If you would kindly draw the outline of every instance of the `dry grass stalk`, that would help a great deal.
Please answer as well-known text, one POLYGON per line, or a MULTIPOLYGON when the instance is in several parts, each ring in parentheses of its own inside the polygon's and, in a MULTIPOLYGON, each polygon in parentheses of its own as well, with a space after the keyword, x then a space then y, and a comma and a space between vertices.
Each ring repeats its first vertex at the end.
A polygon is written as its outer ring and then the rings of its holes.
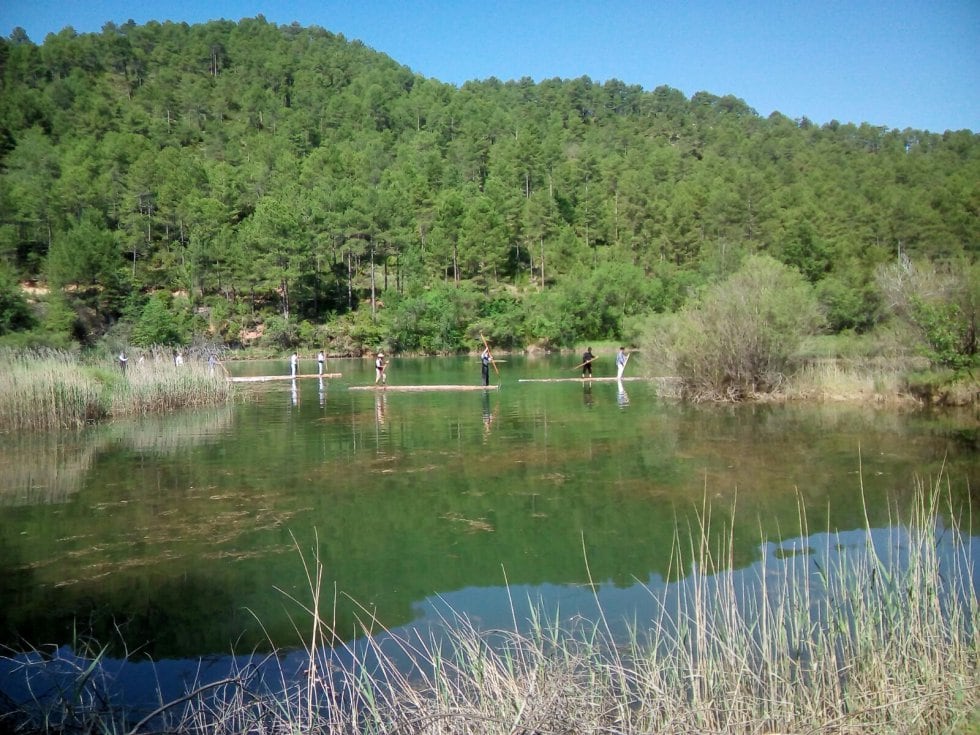
POLYGON ((221 375, 215 375, 204 363, 190 362, 178 367, 151 354, 148 360, 130 360, 125 373, 108 358, 95 363, 85 363, 74 354, 58 351, 8 351, 0 351, 0 428, 9 431, 76 428, 112 417, 168 411, 179 408, 216 405, 230 401, 232 388, 221 375))

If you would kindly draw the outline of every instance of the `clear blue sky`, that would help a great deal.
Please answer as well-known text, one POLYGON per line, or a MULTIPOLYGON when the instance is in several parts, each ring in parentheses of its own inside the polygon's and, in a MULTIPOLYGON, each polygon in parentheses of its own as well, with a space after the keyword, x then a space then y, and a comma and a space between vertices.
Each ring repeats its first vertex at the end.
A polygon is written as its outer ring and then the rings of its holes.
POLYGON ((980 133, 980 0, 812 0, 805 2, 754 0, 726 2, 687 0, 494 1, 490 0, 303 0, 287 3, 264 3, 253 0, 141 0, 0 0, 0 35, 7 36, 20 25, 35 43, 69 25, 79 32, 99 32, 105 22, 185 21, 192 24, 220 18, 235 20, 260 14, 276 24, 316 25, 364 43, 425 76, 458 85, 470 79, 574 78, 586 75, 601 83, 612 78, 650 90, 664 83, 690 96, 699 91, 739 96, 764 117, 776 110, 792 118, 805 116, 820 124, 832 120, 935 131, 967 129, 980 133))

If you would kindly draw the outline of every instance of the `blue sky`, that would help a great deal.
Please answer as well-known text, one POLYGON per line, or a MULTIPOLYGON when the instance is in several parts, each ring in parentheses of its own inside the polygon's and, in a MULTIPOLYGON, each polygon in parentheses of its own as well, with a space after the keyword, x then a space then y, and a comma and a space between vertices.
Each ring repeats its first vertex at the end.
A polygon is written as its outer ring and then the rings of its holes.
POLYGON ((600 83, 612 78, 650 90, 664 83, 690 96, 699 91, 739 96, 764 117, 776 110, 792 118, 804 116, 819 124, 832 120, 935 131, 969 129, 980 133, 980 0, 927 0, 791 2, 756 0, 741 2, 646 0, 539 1, 407 0, 302 0, 285 4, 247 0, 145 0, 136 3, 117 0, 1 0, 0 35, 5 36, 20 25, 35 43, 69 25, 79 32, 98 32, 105 22, 168 20, 199 23, 218 18, 237 20, 262 14, 272 23, 314 25, 359 40, 425 76, 456 84, 494 76, 502 80, 590 77, 600 83))

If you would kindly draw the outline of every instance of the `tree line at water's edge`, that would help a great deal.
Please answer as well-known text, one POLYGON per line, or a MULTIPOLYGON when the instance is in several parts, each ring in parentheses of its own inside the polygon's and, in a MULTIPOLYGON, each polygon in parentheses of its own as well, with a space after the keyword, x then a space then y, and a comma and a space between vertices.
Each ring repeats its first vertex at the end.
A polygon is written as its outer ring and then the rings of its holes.
POLYGON ((370 48, 318 27, 278 26, 259 17, 238 22, 107 24, 99 34, 77 34, 69 27, 36 45, 18 28, 0 46, 0 341, 13 345, 184 344, 199 341, 282 350, 305 346, 348 355, 379 347, 432 354, 474 349, 485 334, 496 347, 569 346, 589 340, 668 340, 679 365, 690 374, 730 382, 749 369, 748 386, 764 387, 783 366, 711 354, 697 331, 720 332, 719 341, 757 344, 760 355, 791 352, 771 330, 866 334, 901 323, 933 363, 961 371, 975 365, 980 191, 980 141, 972 131, 935 132, 759 115, 740 99, 700 91, 689 98, 666 85, 650 91, 616 80, 476 81, 457 87, 423 77, 370 48), (744 296, 776 283, 771 299, 752 308, 767 315, 758 330, 742 328, 744 296))

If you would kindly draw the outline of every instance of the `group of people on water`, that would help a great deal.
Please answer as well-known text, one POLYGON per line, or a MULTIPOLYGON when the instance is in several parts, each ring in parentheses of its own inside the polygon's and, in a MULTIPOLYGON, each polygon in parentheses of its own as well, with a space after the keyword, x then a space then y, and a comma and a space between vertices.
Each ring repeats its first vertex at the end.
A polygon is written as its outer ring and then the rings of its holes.
MULTIPOLYGON (((487 387, 490 383, 490 369, 492 365, 496 370, 496 364, 488 343, 484 340, 484 348, 480 355, 482 384, 487 387)), ((387 385, 387 368, 389 363, 383 351, 379 350, 375 358, 375 385, 387 385)), ((581 367, 583 380, 593 378, 593 362, 596 358, 590 345, 583 354, 581 364, 576 367, 581 367)), ((630 355, 626 352, 626 348, 621 346, 616 357, 617 379, 621 380, 630 355)), ((297 352, 293 352, 290 358, 290 364, 291 376, 295 378, 299 375, 299 358, 297 352)), ((317 353, 318 376, 324 376, 325 356, 322 350, 317 353)))
MULTIPOLYGON (((591 379, 593 375, 593 363, 596 358, 590 345, 583 354, 581 363, 573 369, 582 368, 582 379, 591 379)), ((484 340, 484 349, 481 355, 482 377, 483 385, 488 387, 490 376, 490 367, 494 360, 488 344, 484 340)), ((626 365, 630 356, 625 347, 621 345, 616 357, 617 380, 622 380, 626 365)))
MULTIPOLYGON (((582 367, 582 378, 587 379, 592 378, 592 364, 596 357, 592 352, 592 348, 589 346, 583 354, 581 364, 577 367, 582 367)), ((627 363, 630 356, 626 351, 625 347, 621 346, 616 357, 617 379, 621 380, 627 363)))
MULTIPOLYGON (((289 358, 290 368, 290 373, 293 378, 298 377, 299 373, 299 358, 298 353, 294 351, 289 358)), ((321 377, 324 375, 325 363, 326 358, 324 353, 321 349, 316 356, 318 371, 317 375, 321 377)))

